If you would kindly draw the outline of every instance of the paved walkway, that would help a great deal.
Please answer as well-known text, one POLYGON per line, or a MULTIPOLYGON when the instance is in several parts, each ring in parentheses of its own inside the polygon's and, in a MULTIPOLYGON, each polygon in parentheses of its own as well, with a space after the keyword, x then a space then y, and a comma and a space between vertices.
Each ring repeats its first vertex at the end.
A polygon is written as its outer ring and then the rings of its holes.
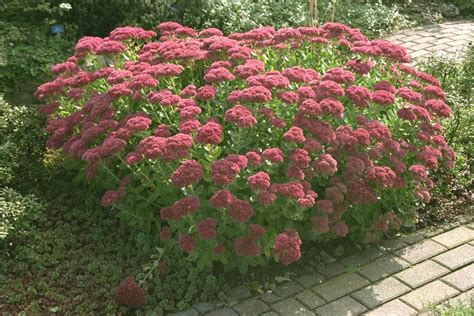
POLYGON ((199 315, 220 316, 249 315, 263 315, 267 316, 280 315, 335 315, 395 315, 399 316, 425 313, 430 304, 462 301, 465 304, 472 304, 474 297, 474 222, 444 231, 440 228, 428 229, 387 241, 380 246, 346 258, 321 269, 315 274, 302 276, 281 285, 271 292, 252 297, 250 290, 243 286, 235 288, 228 292, 225 302, 203 303, 196 304, 193 308, 173 315, 195 316, 199 315))
POLYGON ((462 21, 458 22, 448 22, 440 24, 427 25, 412 29, 404 30, 393 34, 386 38, 405 47, 412 58, 417 58, 431 55, 433 52, 441 55, 458 56, 460 51, 462 51, 469 43, 474 41, 474 22, 470 21, 462 21))

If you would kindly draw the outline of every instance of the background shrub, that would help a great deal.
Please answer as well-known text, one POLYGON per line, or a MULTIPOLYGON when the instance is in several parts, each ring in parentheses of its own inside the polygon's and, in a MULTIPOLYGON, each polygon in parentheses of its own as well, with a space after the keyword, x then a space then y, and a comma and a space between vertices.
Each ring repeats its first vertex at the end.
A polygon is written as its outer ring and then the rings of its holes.
POLYGON ((33 195, 22 195, 10 188, 0 188, 0 242, 8 235, 11 230, 22 231, 28 229, 33 221, 38 217, 40 211, 43 207, 33 195))
POLYGON ((43 129, 44 121, 44 117, 38 114, 36 109, 19 106, 10 106, 0 95, 0 135, 2 135, 0 142, 0 185, 4 186, 9 185, 18 188, 33 187, 40 176, 45 173, 41 162, 45 152, 45 148, 46 134, 43 129))

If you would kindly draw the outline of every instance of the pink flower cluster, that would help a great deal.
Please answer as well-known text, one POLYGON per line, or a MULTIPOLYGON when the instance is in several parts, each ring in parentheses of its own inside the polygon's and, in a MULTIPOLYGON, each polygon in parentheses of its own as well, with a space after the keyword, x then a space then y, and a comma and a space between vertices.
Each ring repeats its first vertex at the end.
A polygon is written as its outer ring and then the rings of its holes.
POLYGON ((225 260, 234 255, 251 260, 274 252, 285 265, 300 259, 301 238, 296 230, 287 228, 286 223, 296 223, 302 237, 314 233, 321 238, 350 235, 354 240, 370 240, 400 226, 406 215, 395 213, 389 205, 395 198, 407 204, 417 199, 427 204, 434 184, 429 175, 436 169, 454 166, 455 154, 443 137, 441 120, 453 114, 437 79, 410 66, 406 49, 384 40, 370 40, 359 31, 338 23, 328 23, 320 27, 308 27, 276 29, 265 27, 226 36, 214 28, 197 31, 174 22, 159 24, 157 33, 136 27, 122 27, 112 31, 107 38, 85 37, 76 44, 74 56, 50 69, 57 78, 38 87, 36 96, 47 103, 38 110, 47 117, 48 148, 61 150, 84 167, 89 180, 99 177, 114 184, 115 189, 104 192, 102 206, 123 206, 127 213, 142 212, 136 216, 158 224, 142 223, 143 227, 163 227, 159 233, 162 243, 179 246, 186 253, 212 251, 212 256, 225 260), (365 218, 354 224, 355 215, 361 208, 379 212, 365 218), (148 211, 134 209, 135 205, 147 205, 148 211), (319 58, 308 58, 316 50, 319 58), (348 224, 363 226, 349 229, 348 224), (109 64, 102 68, 104 57, 109 64), (281 232, 275 237, 268 232, 281 232))

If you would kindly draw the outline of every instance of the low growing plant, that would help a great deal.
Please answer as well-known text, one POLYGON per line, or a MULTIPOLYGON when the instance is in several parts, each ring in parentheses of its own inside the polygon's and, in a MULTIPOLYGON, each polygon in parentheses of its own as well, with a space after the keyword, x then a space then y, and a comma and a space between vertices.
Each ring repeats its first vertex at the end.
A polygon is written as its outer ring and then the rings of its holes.
POLYGON ((34 108, 30 108, 23 106, 13 106, 4 101, 2 95, 0 95, 0 134, 2 138, 0 141, 0 186, 5 186, 9 185, 16 188, 23 188, 31 185, 36 182, 43 170, 41 163, 45 150, 46 134, 44 130, 44 117, 38 114, 34 108))
POLYGON ((84 170, 87 178, 108 188, 102 199, 102 205, 118 210, 117 215, 135 229, 145 243, 164 249, 162 260, 177 248, 201 270, 216 261, 245 273, 249 265, 263 264, 273 258, 287 265, 299 260, 301 241, 347 237, 356 242, 371 242, 414 222, 416 204, 428 202, 433 184, 429 174, 440 168, 452 168, 455 153, 445 142, 439 120, 452 114, 438 80, 430 75, 412 68, 404 48, 384 40, 369 41, 361 32, 338 23, 329 23, 319 28, 308 27, 276 29, 265 27, 224 37, 218 29, 193 30, 173 22, 159 24, 160 38, 154 42, 157 33, 133 27, 117 28, 107 38, 85 37, 76 44, 74 57, 51 68, 58 78, 39 87, 36 95, 47 103, 40 111, 49 117, 46 129, 51 135, 47 143, 50 148, 62 150, 72 163, 84 170))

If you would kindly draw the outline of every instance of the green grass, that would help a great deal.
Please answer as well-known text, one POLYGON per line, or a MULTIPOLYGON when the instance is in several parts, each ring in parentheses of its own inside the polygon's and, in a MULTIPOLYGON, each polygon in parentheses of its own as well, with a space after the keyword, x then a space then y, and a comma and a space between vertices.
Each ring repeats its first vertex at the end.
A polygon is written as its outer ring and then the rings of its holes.
POLYGON ((459 301, 453 304, 442 304, 434 305, 430 306, 430 310, 434 315, 445 316, 463 316, 474 315, 474 294, 471 294, 470 298, 470 302, 463 301, 459 301))

